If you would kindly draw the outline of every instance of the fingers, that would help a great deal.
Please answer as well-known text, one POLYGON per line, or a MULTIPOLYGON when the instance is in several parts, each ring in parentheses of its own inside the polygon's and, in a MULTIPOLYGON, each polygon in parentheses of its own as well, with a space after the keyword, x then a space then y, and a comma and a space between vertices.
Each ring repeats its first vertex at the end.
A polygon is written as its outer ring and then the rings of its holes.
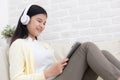
POLYGON ((67 64, 67 61, 70 59, 66 58, 61 61, 57 63, 57 65, 60 69, 61 68, 62 71, 67 64))
POLYGON ((66 66, 67 64, 68 63, 64 63, 63 65, 62 63, 62 66, 66 66))
POLYGON ((66 62, 70 59, 66 58, 62 60, 61 63, 62 64, 66 63, 66 62))
POLYGON ((66 58, 62 60, 61 63, 61 67, 63 68, 67 65, 67 61, 70 59, 66 58))
POLYGON ((64 69, 67 64, 68 63, 65 63, 61 65, 62 71, 64 69))

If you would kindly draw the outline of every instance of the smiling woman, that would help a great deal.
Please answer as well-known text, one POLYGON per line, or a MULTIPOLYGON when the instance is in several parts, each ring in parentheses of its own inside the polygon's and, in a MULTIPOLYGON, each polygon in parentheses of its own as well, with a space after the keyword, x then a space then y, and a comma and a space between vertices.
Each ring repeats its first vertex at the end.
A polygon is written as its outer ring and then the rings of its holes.
POLYGON ((34 78, 35 80, 37 79, 41 80, 45 80, 44 72, 43 71, 47 69, 51 63, 52 65, 53 61, 54 63, 53 56, 49 54, 47 54, 52 52, 48 52, 48 46, 46 45, 42 42, 38 42, 37 40, 37 36, 44 30, 47 17, 47 12, 41 7, 37 5, 28 5, 25 9, 20 18, 18 22, 17 28, 16 29, 14 33, 11 41, 9 54, 10 70, 10 79, 13 80, 29 80, 34 78), (43 65, 43 67, 41 63, 45 60, 46 65, 43 65), (40 58, 42 54, 42 53, 46 53, 44 56, 45 57, 40 58), (39 50, 41 51, 39 54, 39 50), (38 72, 40 73, 37 73, 38 72))
POLYGON ((44 30, 47 17, 47 12, 41 7, 37 5, 28 5, 22 14, 20 18, 16 29, 13 35, 10 46, 9 51, 9 60, 10 68, 9 66, 10 74, 10 79, 13 80, 59 80, 96 80, 98 76, 100 76, 105 80, 119 80, 120 74, 120 62, 113 56, 107 51, 101 51, 94 43, 88 42, 83 43, 80 45, 78 47, 74 52, 74 54, 69 58, 71 59, 66 58, 60 61, 56 61, 54 55, 53 50, 49 45, 42 41, 38 41, 37 38, 43 30, 44 30))
POLYGON ((17 28, 13 36, 11 43, 17 39, 18 38, 24 38, 24 39, 28 37, 29 36, 31 36, 32 39, 37 38, 37 37, 43 29, 44 29, 47 17, 47 12, 41 7, 37 5, 28 5, 22 14, 23 14, 20 18, 18 23, 17 28))

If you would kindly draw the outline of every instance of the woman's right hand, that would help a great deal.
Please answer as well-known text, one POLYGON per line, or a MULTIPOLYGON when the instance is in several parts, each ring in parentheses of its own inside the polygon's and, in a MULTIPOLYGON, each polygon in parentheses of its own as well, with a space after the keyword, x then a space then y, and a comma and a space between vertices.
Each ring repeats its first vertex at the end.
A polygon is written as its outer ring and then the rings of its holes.
POLYGON ((66 58, 61 61, 53 64, 49 69, 44 72, 46 79, 48 79, 48 78, 56 76, 62 73, 64 68, 67 64, 68 58, 66 58))

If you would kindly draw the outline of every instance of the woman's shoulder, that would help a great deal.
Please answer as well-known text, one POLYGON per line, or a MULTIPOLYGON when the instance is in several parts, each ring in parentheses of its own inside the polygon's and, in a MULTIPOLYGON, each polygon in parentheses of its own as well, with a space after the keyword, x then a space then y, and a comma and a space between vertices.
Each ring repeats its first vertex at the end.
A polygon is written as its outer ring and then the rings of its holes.
POLYGON ((26 45, 26 43, 25 39, 17 39, 10 45, 13 46, 17 46, 26 45))
POLYGON ((22 44, 20 43, 25 43, 25 39, 17 39, 12 43, 17 43, 22 44))

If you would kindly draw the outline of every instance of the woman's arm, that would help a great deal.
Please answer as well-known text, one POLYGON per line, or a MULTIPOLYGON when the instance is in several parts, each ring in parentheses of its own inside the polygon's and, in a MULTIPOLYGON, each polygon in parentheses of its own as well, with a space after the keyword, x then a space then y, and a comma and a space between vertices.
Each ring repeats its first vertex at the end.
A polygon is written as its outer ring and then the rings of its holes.
POLYGON ((23 53, 23 49, 21 48, 25 48, 25 44, 24 43, 24 47, 21 47, 23 43, 20 42, 22 41, 16 41, 16 42, 12 44, 9 50, 9 57, 10 71, 10 80, 46 80, 44 73, 45 72, 37 73, 30 73, 29 70, 26 70, 26 66, 29 66, 25 64, 27 63, 26 62, 25 57, 23 53))
POLYGON ((63 59, 62 61, 54 63, 49 69, 44 72, 46 78, 48 79, 48 78, 56 76, 62 73, 64 68, 67 64, 68 59, 66 58, 67 59, 63 59))

